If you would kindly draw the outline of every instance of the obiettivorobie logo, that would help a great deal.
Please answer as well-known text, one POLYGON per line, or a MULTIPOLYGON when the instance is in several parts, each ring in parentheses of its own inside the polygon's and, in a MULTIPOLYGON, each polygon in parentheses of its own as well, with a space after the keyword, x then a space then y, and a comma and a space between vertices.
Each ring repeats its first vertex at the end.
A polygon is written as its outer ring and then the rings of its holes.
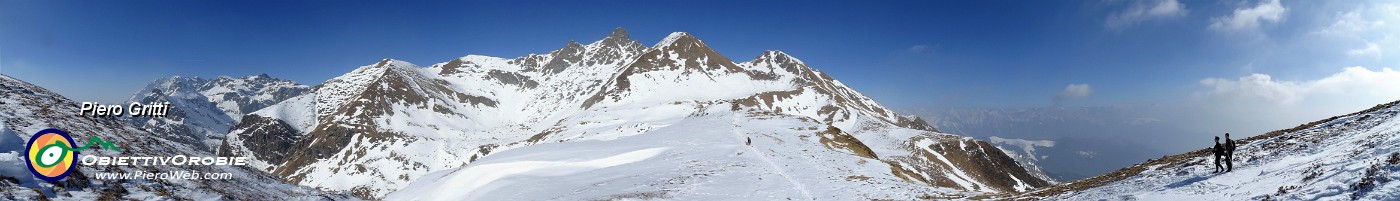
POLYGON ((52 182, 60 180, 67 177, 75 166, 77 152, 91 147, 97 144, 104 148, 114 151, 120 152, 120 148, 95 136, 85 146, 75 147, 75 142, 67 132, 58 129, 51 128, 40 131, 32 136, 26 146, 27 153, 25 157, 28 162, 29 170, 37 177, 43 180, 52 182))
MULTIPOLYGON (((178 166, 201 165, 233 165, 240 166, 247 165, 247 159, 243 157, 198 157, 179 155, 168 157, 140 156, 109 156, 87 155, 79 156, 78 152, 92 148, 103 149, 119 153, 121 148, 94 135, 84 146, 78 146, 68 132, 58 129, 50 128, 39 131, 31 137, 26 146, 27 151, 25 156, 29 169, 37 178, 51 182, 55 182, 65 178, 72 173, 74 168, 80 164, 86 166, 164 166, 169 165, 178 166)), ((201 173, 192 171, 184 172, 136 172, 114 173, 96 173, 96 178, 101 179, 224 179, 233 177, 230 173, 201 173)))

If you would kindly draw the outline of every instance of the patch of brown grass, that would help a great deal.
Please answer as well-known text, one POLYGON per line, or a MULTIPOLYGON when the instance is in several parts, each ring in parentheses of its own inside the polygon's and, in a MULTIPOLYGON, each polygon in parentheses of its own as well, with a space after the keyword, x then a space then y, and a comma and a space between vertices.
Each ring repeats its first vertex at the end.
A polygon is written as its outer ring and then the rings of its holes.
POLYGON ((833 126, 828 126, 827 130, 816 133, 820 137, 819 142, 829 149, 835 149, 837 148, 846 150, 855 155, 872 159, 878 159, 878 156, 868 147, 856 138, 848 134, 833 126))

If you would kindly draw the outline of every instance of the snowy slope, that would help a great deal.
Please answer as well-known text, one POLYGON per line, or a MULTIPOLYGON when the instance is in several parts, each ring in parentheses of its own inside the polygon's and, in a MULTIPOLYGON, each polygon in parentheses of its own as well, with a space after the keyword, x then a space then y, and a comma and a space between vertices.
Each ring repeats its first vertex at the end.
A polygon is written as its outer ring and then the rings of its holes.
POLYGON ((1235 170, 1224 173, 1212 173, 1214 167, 1206 150, 1171 156, 1130 167, 1107 175, 1031 193, 1027 196, 1056 200, 1134 199, 1155 200, 1400 200, 1400 173, 1400 121, 1400 101, 1380 105, 1365 111, 1318 121, 1291 129, 1282 130, 1240 141, 1236 153, 1235 170))
POLYGON ((205 79, 197 77, 184 77, 176 76, 168 78, 157 79, 132 96, 128 101, 141 104, 168 102, 173 106, 164 117, 141 116, 137 117, 127 117, 127 122, 143 130, 158 134, 167 139, 196 146, 205 150, 211 150, 219 144, 229 129, 245 114, 299 95, 309 91, 309 87, 292 82, 271 77, 265 74, 236 78, 224 76, 213 79, 205 79))
POLYGON ((881 160, 832 147, 832 135, 825 133, 827 125, 792 115, 753 114, 730 110, 730 104, 685 105, 699 107, 700 116, 682 116, 639 122, 655 128, 643 133, 623 136, 603 134, 585 136, 569 142, 534 145, 493 154, 466 167, 433 173, 388 196, 387 200, 589 200, 612 199, 753 200, 813 199, 822 200, 938 198, 964 197, 972 194, 956 189, 911 184, 890 172, 893 166, 881 160), (751 147, 744 144, 746 137, 753 140, 751 147))
MULTIPOLYGON (((777 115, 809 121, 817 130, 834 132, 828 146, 865 147, 854 151, 843 148, 812 150, 824 154, 844 152, 869 155, 887 166, 860 170, 882 172, 913 184, 982 193, 1012 192, 1046 184, 1026 173, 1001 151, 984 142, 939 133, 917 118, 898 115, 825 74, 780 51, 769 51, 748 62, 736 63, 714 51, 695 36, 678 32, 649 48, 628 37, 625 30, 617 29, 606 37, 586 45, 571 41, 562 48, 545 54, 534 54, 512 59, 471 55, 424 67, 391 58, 363 66, 315 87, 312 92, 245 115, 227 136, 218 154, 253 157, 252 166, 300 184, 328 190, 346 190, 365 198, 380 198, 434 172, 456 169, 504 151, 557 143, 633 139, 673 125, 684 118, 709 116, 705 108, 718 107, 739 113, 777 115)), ((823 177, 837 177, 833 172, 799 169, 823 177)), ((602 162, 584 164, 615 164, 606 156, 594 157, 602 162)), ((783 152, 774 155, 795 158, 802 152, 783 152)), ((666 166, 643 160, 635 164, 666 166)), ((706 121, 681 121, 688 125, 706 121)))
POLYGON ((348 195, 328 193, 290 184, 276 177, 247 168, 230 166, 77 166, 75 172, 63 181, 52 183, 40 181, 28 172, 21 155, 8 145, 15 140, 26 141, 33 133, 46 128, 58 128, 66 131, 78 138, 97 136, 120 147, 121 153, 97 150, 85 151, 81 153, 105 156, 212 156, 212 153, 198 149, 195 145, 169 140, 131 126, 121 119, 112 117, 78 116, 79 103, 40 87, 0 74, 0 129, 0 141, 8 144, 0 149, 0 174, 5 179, 0 179, 0 200, 37 200, 48 199, 71 200, 97 200, 101 199, 120 200, 130 199, 145 200, 212 200, 216 199, 249 200, 287 199, 298 200, 349 199, 348 195), (144 179, 105 180, 94 179, 94 174, 108 172, 171 172, 175 171, 224 172, 234 175, 231 179, 220 180, 144 179))

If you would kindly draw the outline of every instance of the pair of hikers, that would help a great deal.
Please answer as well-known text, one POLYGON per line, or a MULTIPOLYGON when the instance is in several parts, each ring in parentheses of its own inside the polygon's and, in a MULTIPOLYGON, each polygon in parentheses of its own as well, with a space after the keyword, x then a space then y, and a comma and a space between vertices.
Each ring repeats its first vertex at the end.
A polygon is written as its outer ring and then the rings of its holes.
POLYGON ((1213 152, 1215 157, 1215 163, 1216 173, 1220 172, 1222 169, 1227 172, 1232 171, 1233 154, 1235 150, 1235 145, 1234 141, 1230 139, 1229 133, 1225 133, 1226 142, 1222 148, 1219 136, 1215 136, 1215 144, 1213 148, 1213 152), (1220 163, 1223 157, 1224 158, 1226 166, 1222 168, 1220 163))

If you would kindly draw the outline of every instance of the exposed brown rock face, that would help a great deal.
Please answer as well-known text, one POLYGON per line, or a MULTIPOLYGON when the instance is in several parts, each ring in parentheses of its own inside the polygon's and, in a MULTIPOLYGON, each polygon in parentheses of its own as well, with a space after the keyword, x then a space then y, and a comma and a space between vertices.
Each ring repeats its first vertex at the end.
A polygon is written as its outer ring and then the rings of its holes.
MULTIPOLYGON (((274 163, 282 163, 288 154, 288 152, 299 135, 297 129, 278 119, 263 117, 256 115, 246 115, 233 129, 237 130, 242 129, 248 129, 250 132, 236 133, 246 142, 244 146, 251 150, 253 155, 258 158, 274 163)), ((218 152, 220 156, 237 156, 230 148, 227 142, 224 142, 218 152)))
POLYGON ((519 86, 525 88, 534 88, 540 85, 539 83, 527 76, 514 72, 510 72, 498 70, 494 70, 489 71, 487 75, 489 78, 494 79, 502 83, 519 86))
POLYGON ((443 70, 438 73, 441 75, 447 75, 461 73, 465 71, 460 70, 460 68, 467 68, 478 67, 478 65, 467 62, 460 59, 455 59, 450 61, 443 65, 443 70))
POLYGON ((900 116, 895 123, 896 126, 907 128, 922 130, 938 132, 938 130, 934 127, 921 118, 917 117, 912 117, 912 118, 905 116, 900 116))
POLYGON ((544 72, 547 74, 553 74, 561 72, 567 67, 580 62, 584 59, 585 48, 575 41, 569 41, 565 47, 548 54, 553 58, 544 65, 544 72))
MULTIPOLYGON (((927 172, 947 172, 956 169, 968 174, 956 176, 969 176, 961 179, 980 181, 987 186, 974 186, 972 190, 990 189, 1002 192, 1018 192, 1016 188, 1017 180, 1024 182, 1027 188, 1035 188, 1047 186, 1052 184, 1032 175, 999 149, 983 141, 972 139, 952 137, 938 139, 929 139, 939 141, 926 147, 914 147, 920 150, 926 148, 937 153, 922 151, 915 157, 894 159, 898 161, 911 162, 915 166, 903 168, 915 169, 927 172), (933 154, 941 154, 941 158, 933 154), (957 167, 949 167, 949 163, 957 167), (943 162, 942 159, 946 159, 948 163, 943 162)), ((953 188, 965 188, 951 180, 955 178, 932 178, 923 181, 931 185, 953 188)))

